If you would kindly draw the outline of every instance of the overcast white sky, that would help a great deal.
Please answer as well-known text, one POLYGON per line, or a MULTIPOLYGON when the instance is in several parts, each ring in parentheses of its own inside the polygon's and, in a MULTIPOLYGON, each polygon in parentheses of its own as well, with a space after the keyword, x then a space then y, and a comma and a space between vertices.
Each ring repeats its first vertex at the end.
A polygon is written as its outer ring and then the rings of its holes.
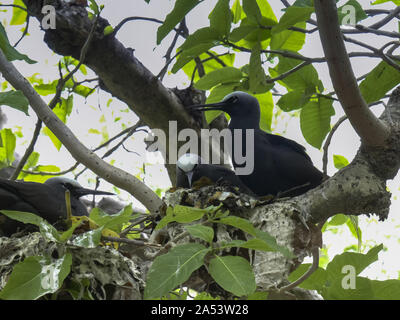
MULTIPOLYGON (((124 104, 114 98, 108 108, 106 103, 113 97, 100 91, 91 96, 86 100, 75 96, 73 113, 67 123, 87 147, 93 148, 101 143, 102 136, 89 133, 89 129, 93 128, 102 131, 105 127, 110 137, 121 131, 121 123, 128 125, 134 124, 138 118, 124 104), (116 117, 122 117, 119 121, 115 122, 116 117)), ((363 218, 363 242, 371 245, 383 242, 390 250, 380 254, 380 260, 369 273, 372 278, 397 278, 400 269, 398 232, 400 226, 398 217, 399 205, 398 197, 399 179, 397 178, 388 185, 393 194, 393 202, 388 221, 382 223, 365 223, 372 220, 363 218)), ((165 39, 160 46, 156 46, 156 32, 159 25, 144 21, 128 22, 118 33, 118 39, 127 47, 135 48, 134 55, 156 75, 164 65, 163 57, 172 39, 172 33, 165 39)), ((17 48, 39 63, 31 65, 17 61, 16 66, 26 77, 38 72, 45 80, 52 81, 58 77, 57 64, 60 57, 52 53, 43 41, 43 32, 39 30, 37 21, 31 19, 29 34, 17 48)), ((99 4, 103 3, 105 7, 102 15, 114 26, 125 17, 132 16, 154 17, 163 20, 174 5, 174 1, 152 0, 147 4, 142 0, 128 1, 124 0, 102 1, 98 0, 99 4)), ((129 139, 125 146, 136 153, 128 153, 124 150, 114 153, 108 160, 115 160, 115 165, 134 174, 140 173, 146 153, 143 141, 145 135, 142 131, 129 139)), ((337 170, 333 167, 332 154, 344 155, 351 162, 359 146, 359 139, 347 120, 335 134, 330 149, 328 173, 332 176, 337 170)), ((279 121, 274 131, 305 145, 316 167, 322 168, 322 152, 308 145, 302 136, 298 119, 285 116, 279 121)), ((75 162, 63 147, 58 153, 47 136, 41 135, 35 150, 41 153, 40 164, 55 164, 63 170, 69 167, 75 162)), ((8 114, 8 122, 6 126, 14 129, 17 125, 23 127, 24 138, 18 140, 18 153, 23 154, 32 134, 36 118, 31 109, 29 118, 20 112, 5 107, 1 107, 8 114)), ((208 15, 216 0, 206 0, 187 16, 187 23, 191 33, 198 28, 208 25, 208 15)), ((329 247, 330 258, 337 253, 341 253, 347 245, 356 244, 357 240, 349 235, 345 228, 340 234, 326 233, 324 241, 329 247)), ((162 166, 146 166, 145 182, 154 188, 167 188, 170 184, 168 177, 162 166)), ((318 34, 314 33, 306 38, 306 44, 300 53, 312 57, 323 56, 318 34)), ((357 76, 364 74, 373 68, 380 60, 353 59, 352 64, 357 76)), ((164 83, 167 87, 187 87, 188 79, 181 71, 176 74, 166 76, 164 83)), ((317 64, 316 67, 327 91, 331 91, 332 87, 326 64, 317 64)), ((11 27, 6 28, 12 44, 19 38, 21 26, 11 27)), ((93 186, 93 176, 88 172, 78 180, 83 185, 93 186)), ((277 0, 268 1, 275 10, 276 16, 280 17, 281 2, 277 0)), ((367 36, 362 39, 377 47, 382 43, 377 39, 367 36)), ((249 55, 243 54, 236 57, 236 62, 239 67, 248 59, 249 55)), ((332 119, 332 126, 343 113, 339 105, 335 104, 336 115, 332 119)), ((9 14, 0 11, 0 22, 9 21, 9 14)), ((129 202, 133 201, 132 197, 121 191, 121 199, 129 202)), ((388 30, 397 30, 397 25, 393 23, 387 26, 388 30)), ((358 1, 368 9, 370 0, 358 1)), ((111 186, 103 181, 100 188, 107 189, 111 186)), ((379 6, 379 8, 393 8, 393 4, 379 6)), ((375 107, 378 113, 382 111, 382 107, 375 107)), ((367 24, 372 24, 374 20, 370 19, 367 24)), ((87 78, 93 78, 93 74, 89 74, 87 78)), ((356 48, 349 45, 349 50, 356 48)), ((1 3, 12 3, 10 0, 1 3)), ((345 2, 340 0, 339 5, 345 2)))

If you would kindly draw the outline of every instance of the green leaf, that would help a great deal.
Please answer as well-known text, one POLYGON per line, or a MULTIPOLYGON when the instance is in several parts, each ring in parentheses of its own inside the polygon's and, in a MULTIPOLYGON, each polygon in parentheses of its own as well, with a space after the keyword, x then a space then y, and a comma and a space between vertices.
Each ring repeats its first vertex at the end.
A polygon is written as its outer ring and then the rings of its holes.
POLYGON ((106 36, 112 33, 113 33, 114 29, 112 26, 109 25, 105 27, 103 31, 103 34, 106 36))
POLYGON ((374 296, 375 299, 388 300, 400 300, 400 280, 395 279, 391 279, 389 280, 382 281, 376 280, 370 280, 371 285, 374 296))
POLYGON ((179 56, 171 71, 172 73, 176 73, 177 72, 185 65, 192 60, 210 49, 216 45, 212 42, 207 42, 209 43, 202 43, 191 48, 183 51, 179 56))
POLYGON ((5 162, 7 165, 11 165, 14 160, 14 153, 16 145, 16 137, 11 130, 12 129, 5 128, 0 131, 1 140, 0 143, 0 160, 1 162, 5 162))
POLYGON ((242 73, 239 69, 232 67, 223 67, 206 74, 195 83, 195 88, 202 90, 208 90, 217 85, 220 84, 238 81, 240 81, 242 77, 242 73))
POLYGON ((167 208, 166 216, 157 224, 156 230, 160 229, 167 225, 168 223, 172 222, 185 223, 189 223, 200 219, 208 212, 207 208, 205 209, 200 209, 198 208, 179 205, 175 205, 177 206, 167 208))
POLYGON ((279 245, 274 237, 268 233, 268 232, 257 229, 255 229, 256 235, 257 238, 261 239, 271 248, 275 251, 277 251, 284 255, 287 258, 291 259, 295 257, 294 255, 287 247, 279 245))
MULTIPOLYGON (((302 90, 308 94, 316 93, 316 88, 321 86, 317 71, 312 65, 307 65, 302 68, 296 72, 293 73, 278 82, 288 88, 295 90, 302 90)), ((298 60, 290 58, 279 57, 279 61, 278 65, 274 68, 270 68, 269 70, 272 77, 276 77, 294 68, 302 62, 298 60)))
POLYGON ((217 30, 210 27, 205 27, 195 31, 193 34, 189 35, 185 41, 180 48, 182 50, 187 50, 200 45, 201 44, 210 44, 217 45, 218 43, 218 39, 220 38, 217 30))
MULTIPOLYGON (((210 72, 221 68, 221 64, 214 59, 209 59, 210 55, 207 53, 203 53, 198 56, 201 61, 208 59, 210 60, 203 62, 203 67, 206 74, 210 73, 210 72)), ((192 79, 193 73, 196 69, 195 77, 194 75, 193 81, 196 82, 200 79, 199 75, 195 61, 192 60, 183 67, 182 69, 188 77, 190 79, 192 79)), ((232 67, 235 59, 235 54, 226 54, 218 57, 218 59, 222 61, 227 67, 232 67)), ((219 54, 210 50, 211 54, 217 55, 219 54)))
POLYGON ((232 19, 232 14, 229 5, 229 0, 218 0, 218 1, 215 7, 209 16, 210 23, 210 27, 213 29, 217 30, 220 36, 224 36, 228 35, 230 30, 232 19))
MULTIPOLYGON (((374 296, 371 284, 371 280, 367 278, 361 277, 356 277, 355 282, 355 289, 349 288, 344 287, 341 279, 336 279, 331 282, 329 286, 324 287, 321 293, 324 299, 329 300, 359 300, 374 299, 374 296)), ((341 275, 345 277, 345 274, 341 275)))
POLYGON ((25 55, 20 53, 14 48, 10 45, 7 35, 4 28, 2 24, 0 22, 0 48, 3 52, 7 59, 7 60, 11 61, 18 60, 25 60, 27 63, 32 64, 37 62, 32 60, 27 56, 25 55))
POLYGON ((349 265, 355 268, 356 275, 360 274, 365 268, 374 262, 378 260, 378 254, 383 248, 382 244, 369 250, 366 254, 350 252, 345 252, 339 255, 336 255, 330 263, 328 264, 326 269, 328 277, 328 280, 333 280, 338 278, 342 279, 344 275, 342 272, 342 267, 349 265))
POLYGON ((271 247, 263 240, 259 238, 253 238, 239 245, 238 246, 238 247, 250 249, 254 250, 269 251, 275 251, 277 250, 271 247))
POLYGON ((199 225, 193 225, 189 226, 185 226, 185 229, 194 237, 200 238, 201 239, 209 243, 212 243, 214 236, 214 231, 211 227, 199 225))
POLYGON ((338 155, 333 155, 333 159, 334 165, 336 169, 341 169, 349 164, 349 162, 344 156, 338 155))
MULTIPOLYGON (((318 290, 318 291, 322 290, 322 289, 326 282, 327 278, 327 272, 322 268, 319 267, 311 274, 312 275, 299 285, 299 287, 308 290, 318 290)), ((306 264, 302 264, 295 270, 289 275, 288 280, 291 282, 293 282, 300 278, 303 274, 307 272, 311 266, 312 265, 308 263, 306 264)))
POLYGON ((253 21, 257 23, 260 23, 262 17, 260 9, 258 5, 257 1, 251 0, 244 0, 242 1, 243 5, 243 11, 245 12, 248 19, 253 21))
POLYGON ((256 236, 256 229, 252 224, 252 223, 247 220, 246 219, 235 216, 229 216, 215 221, 216 222, 226 224, 242 230, 250 234, 251 235, 256 236))
POLYGON ((94 229, 79 235, 76 238, 72 239, 71 244, 79 247, 88 248, 94 248, 98 246, 100 242, 102 233, 104 227, 99 227, 101 228, 94 229))
POLYGON ((158 28, 157 33, 157 44, 160 44, 161 42, 176 25, 181 22, 186 15, 190 11, 202 1, 200 0, 176 0, 173 10, 169 13, 165 19, 164 23, 158 28))
POLYGON ((124 224, 128 223, 132 216, 133 210, 131 205, 128 205, 118 213, 110 215, 106 213, 99 208, 94 208, 90 213, 89 218, 94 221, 97 225, 102 226, 108 229, 115 231, 116 233, 120 233, 124 224))
MULTIPOLYGON (((27 15, 26 10, 23 10, 17 7, 13 7, 13 11, 12 18, 10 22, 10 25, 20 25, 24 23, 25 23, 27 15)), ((23 1, 21 0, 14 0, 14 3, 12 4, 17 5, 26 8, 26 7, 23 1)))
POLYGON ((360 90, 367 104, 381 100, 387 92, 396 86, 400 83, 400 72, 396 69, 386 63, 387 62, 382 61, 372 70, 360 84, 360 90))
POLYGON ((0 299, 15 300, 34 300, 39 298, 46 294, 53 293, 60 289, 64 280, 68 275, 70 271, 72 262, 72 257, 70 253, 66 253, 61 259, 51 259, 41 256, 31 256, 26 258, 15 266, 10 277, 2 291, 0 293, 0 299))
POLYGON ((166 254, 157 257, 151 266, 147 275, 146 286, 144 292, 145 299, 159 298, 167 294, 167 293, 186 281, 187 281, 192 273, 203 265, 205 255, 209 252, 210 249, 204 247, 203 245, 195 243, 187 243, 173 248, 166 254))
POLYGON ((368 17, 357 0, 350 0, 342 6, 338 8, 337 13, 338 11, 338 19, 340 24, 349 24, 350 21, 352 25, 357 23, 362 20, 367 18, 368 17), (350 20, 349 22, 349 18, 350 16, 350 20), (351 8, 350 10, 348 9, 351 8))
MULTIPOLYGON (((299 51, 303 46, 305 42, 306 35, 305 33, 289 30, 284 30, 278 33, 272 33, 271 38, 270 46, 271 50, 286 50, 290 51, 295 52, 299 51)), ((306 29, 306 22, 301 22, 294 25, 296 27, 306 29)))
MULTIPOLYGON (((67 119, 67 117, 71 114, 73 106, 73 95, 69 95, 67 99, 61 98, 61 104, 59 103, 53 110, 53 111, 63 123, 66 123, 67 119)), ((49 136, 54 145, 57 149, 59 151, 62 145, 61 141, 60 141, 47 126, 43 130, 46 135, 49 136)))
POLYGON ((240 2, 240 0, 235 0, 235 1, 232 7, 233 21, 234 24, 238 23, 244 16, 244 15, 240 2))
POLYGON ((261 54, 260 50, 261 50, 260 44, 253 46, 250 58, 249 69, 249 91, 253 93, 263 93, 269 90, 273 86, 267 84, 265 72, 262 66, 261 59, 261 54))
POLYGON ((89 0, 90 2, 89 6, 96 15, 100 13, 100 10, 98 5, 95 0, 89 0))
POLYGON ((337 226, 345 224, 348 220, 350 218, 346 215, 342 214, 336 214, 329 220, 328 225, 333 226, 337 226))
POLYGON ((216 256, 210 261, 209 268, 209 273, 218 284, 225 290, 230 292, 239 297, 245 296, 254 293, 256 285, 254 274, 252 268, 247 260, 238 256, 216 256))
POLYGON ((17 91, 11 90, 13 91, 1 92, 0 93, 0 105, 6 105, 15 109, 24 112, 27 116, 28 114, 28 108, 29 102, 27 98, 25 97, 21 91, 17 91))
POLYGON ((278 100, 277 104, 283 111, 287 112, 302 108, 305 104, 309 102, 311 95, 303 90, 292 90, 294 91, 290 91, 284 95, 278 100))
POLYGON ((286 9, 284 14, 283 15, 280 19, 278 24, 272 28, 272 34, 281 32, 290 27, 294 26, 296 23, 303 22, 309 19, 312 12, 314 12, 314 8, 312 7, 299 7, 291 6, 286 9))
POLYGON ((0 212, 5 215, 9 218, 26 224, 29 223, 38 226, 41 234, 49 241, 60 242, 60 237, 58 231, 49 223, 46 220, 35 214, 27 212, 15 211, 5 210, 1 210, 0 212))
POLYGON ((241 24, 240 26, 232 30, 232 31, 229 36, 229 39, 230 41, 235 43, 242 39, 246 37, 251 33, 259 30, 259 27, 255 25, 251 25, 241 24))
POLYGON ((259 102, 260 106, 261 115, 260 122, 260 128, 265 131, 267 132, 271 132, 271 127, 273 115, 274 103, 272 96, 272 94, 270 91, 265 93, 255 95, 255 96, 259 102))
POLYGON ((300 122, 302 133, 307 142, 311 145, 318 149, 320 149, 323 141, 330 130, 330 121, 331 117, 335 114, 332 104, 333 101, 331 99, 327 99, 323 97, 318 97, 318 101, 311 101, 306 104, 301 110, 300 117, 300 122))

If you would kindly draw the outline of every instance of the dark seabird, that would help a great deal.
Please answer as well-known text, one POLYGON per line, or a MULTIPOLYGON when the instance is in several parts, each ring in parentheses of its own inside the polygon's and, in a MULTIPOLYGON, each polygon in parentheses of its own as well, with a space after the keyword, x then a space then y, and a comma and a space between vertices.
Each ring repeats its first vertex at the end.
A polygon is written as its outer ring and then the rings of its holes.
MULTIPOLYGON (((242 139, 242 155, 245 155, 246 145, 246 129, 254 129, 254 169, 249 175, 239 175, 240 179, 258 196, 272 195, 285 196, 294 196, 299 195, 315 187, 321 183, 324 176, 318 169, 314 167, 310 158, 306 153, 304 147, 294 141, 281 136, 267 133, 261 130, 259 126, 260 118, 260 107, 257 99, 251 95, 244 92, 237 91, 229 94, 219 103, 191 106, 193 110, 205 111, 210 110, 219 110, 227 113, 231 119, 229 125, 233 139, 231 155, 235 155, 235 146, 239 145, 233 133, 233 129, 242 129, 241 137, 242 139)), ((233 156, 232 161, 235 169, 241 166, 233 156)))
POLYGON ((208 178, 212 183, 222 182, 238 188, 240 192, 255 196, 253 192, 245 185, 235 173, 235 172, 221 165, 207 164, 203 163, 204 161, 199 155, 187 153, 181 156, 177 162, 176 179, 176 186, 182 188, 191 188, 202 178, 208 178))
MULTIPOLYGON (((79 199, 81 197, 88 194, 105 195, 114 195, 111 193, 83 188, 77 181, 62 177, 54 177, 49 179, 44 183, 29 182, 0 179, 0 210, 7 210, 28 212, 36 214, 53 224, 67 218, 65 191, 70 190, 70 198, 72 215, 77 216, 81 216, 88 215, 87 209, 79 199)), ((8 236, 17 231, 18 227, 25 226, 23 224, 11 219, 7 218, 0 213, 0 232, 8 236)))

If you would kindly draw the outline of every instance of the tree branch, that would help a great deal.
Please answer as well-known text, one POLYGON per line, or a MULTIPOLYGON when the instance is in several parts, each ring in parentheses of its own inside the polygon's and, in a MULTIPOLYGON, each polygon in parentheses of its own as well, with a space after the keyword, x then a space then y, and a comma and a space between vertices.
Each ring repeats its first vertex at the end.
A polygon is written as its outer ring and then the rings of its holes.
POLYGON ((94 153, 86 148, 75 136, 72 132, 52 111, 37 93, 31 85, 7 59, 2 51, 0 51, 0 70, 4 77, 15 89, 19 90, 23 93, 38 116, 57 137, 68 150, 75 159, 89 168, 99 176, 116 186, 127 191, 138 199, 149 211, 154 212, 158 211, 162 203, 161 199, 148 187, 135 177, 120 169, 112 166, 103 160, 94 153))
POLYGON ((339 27, 336 4, 334 0, 314 0, 315 7, 320 36, 325 55, 327 59, 330 74, 334 88, 345 112, 354 128, 364 144, 371 146, 384 146, 389 134, 389 129, 369 110, 368 106, 362 96, 352 69, 350 61, 346 51, 341 32, 339 27))

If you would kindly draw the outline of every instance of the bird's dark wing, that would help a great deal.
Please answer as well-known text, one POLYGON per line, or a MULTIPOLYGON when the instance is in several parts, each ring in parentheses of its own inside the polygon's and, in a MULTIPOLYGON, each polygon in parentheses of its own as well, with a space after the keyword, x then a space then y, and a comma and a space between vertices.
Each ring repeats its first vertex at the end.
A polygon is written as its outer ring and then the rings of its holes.
POLYGON ((292 140, 289 139, 282 136, 270 134, 263 132, 266 137, 267 140, 273 145, 275 145, 289 148, 293 151, 297 152, 310 161, 311 161, 311 159, 308 155, 305 150, 305 147, 292 140))
POLYGON ((287 181, 287 183, 293 187, 303 185, 309 183, 312 188, 322 181, 323 175, 313 164, 310 157, 306 153, 304 147, 297 143, 289 139, 279 136, 269 134, 265 134, 263 138, 268 140, 270 144, 268 153, 272 159, 275 165, 274 165, 279 175, 280 176, 287 181))
POLYGON ((54 197, 52 188, 47 185, 33 182, 20 182, 2 179, 0 179, 0 209, 24 211, 31 212, 39 215, 51 223, 56 222, 60 216, 63 216, 63 205, 65 208, 65 202, 61 202, 54 197))

